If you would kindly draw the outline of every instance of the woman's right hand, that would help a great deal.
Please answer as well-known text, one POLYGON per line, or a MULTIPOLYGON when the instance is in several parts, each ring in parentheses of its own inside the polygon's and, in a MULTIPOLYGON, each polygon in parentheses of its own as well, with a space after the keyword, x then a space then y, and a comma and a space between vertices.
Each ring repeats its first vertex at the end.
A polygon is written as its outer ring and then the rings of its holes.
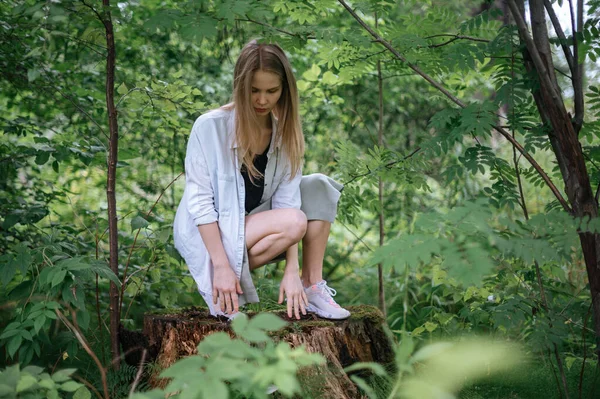
POLYGON ((213 302, 215 305, 219 303, 221 311, 227 314, 232 314, 239 311, 238 300, 238 295, 243 293, 238 279, 234 272, 228 264, 219 266, 215 265, 214 267, 213 284, 213 302))

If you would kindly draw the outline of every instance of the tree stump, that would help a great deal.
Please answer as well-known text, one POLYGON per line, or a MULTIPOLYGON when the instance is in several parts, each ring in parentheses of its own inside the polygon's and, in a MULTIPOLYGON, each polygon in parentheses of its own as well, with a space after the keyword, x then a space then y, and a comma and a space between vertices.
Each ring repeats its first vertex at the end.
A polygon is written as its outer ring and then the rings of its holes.
MULTIPOLYGON (((343 369, 357 362, 375 362, 385 365, 393 365, 394 355, 393 344, 384 330, 384 320, 380 311, 373 306, 361 305, 347 308, 353 313, 348 320, 335 321, 322 319, 310 314, 299 320, 288 318, 284 311, 274 312, 280 317, 289 322, 288 326, 272 334, 274 341, 286 341, 293 347, 304 345, 307 351, 320 353, 327 359, 327 366, 323 367, 303 369, 298 377, 303 386, 318 386, 318 392, 312 392, 312 397, 333 398, 363 398, 360 392, 343 369)), ((146 349, 148 355, 145 359, 155 361, 158 370, 168 367, 183 357, 196 354, 196 347, 205 336, 220 330, 234 336, 228 322, 210 316, 206 310, 193 308, 179 311, 145 314, 143 334, 132 332, 122 331, 121 336, 124 352, 129 352, 128 362, 138 365, 142 347, 146 349)), ((157 377, 161 371, 157 371, 149 383, 155 387, 163 387, 167 382, 157 377)))

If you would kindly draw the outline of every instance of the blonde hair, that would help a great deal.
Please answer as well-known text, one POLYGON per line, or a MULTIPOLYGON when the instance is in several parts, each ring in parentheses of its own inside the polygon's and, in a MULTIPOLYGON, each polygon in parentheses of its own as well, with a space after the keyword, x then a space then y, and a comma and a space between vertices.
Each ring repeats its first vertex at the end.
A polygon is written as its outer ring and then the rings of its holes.
POLYGON ((255 39, 244 46, 237 60, 234 70, 233 95, 233 102, 223 107, 228 109, 235 108, 235 136, 241 156, 242 165, 246 167, 251 179, 262 175, 254 166, 254 158, 260 151, 257 146, 260 141, 261 131, 258 119, 251 100, 252 94, 252 80, 255 72, 259 70, 274 73, 280 77, 282 86, 282 93, 273 111, 278 120, 275 142, 279 140, 290 162, 292 178, 301 170, 305 147, 299 114, 299 100, 296 82, 290 63, 282 49, 276 44, 260 44, 255 39))

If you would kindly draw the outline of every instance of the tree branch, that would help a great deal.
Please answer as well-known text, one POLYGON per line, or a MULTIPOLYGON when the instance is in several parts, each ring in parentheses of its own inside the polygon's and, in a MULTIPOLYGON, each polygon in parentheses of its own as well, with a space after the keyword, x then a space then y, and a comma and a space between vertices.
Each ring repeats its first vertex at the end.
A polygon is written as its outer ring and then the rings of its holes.
POLYGON ((573 55, 567 44, 567 39, 561 25, 555 12, 549 0, 544 0, 544 5, 547 12, 552 22, 553 27, 558 37, 570 70, 573 77, 575 74, 575 64, 573 60, 573 55))
POLYGON ((443 34, 439 34, 441 35, 434 35, 426 37, 424 38, 427 39, 438 37, 452 37, 451 39, 445 42, 439 44, 431 45, 427 46, 430 48, 436 48, 444 46, 458 40, 466 40, 478 42, 489 43, 490 41, 491 40, 461 35, 443 34))
POLYGON ((300 34, 287 31, 259 21, 254 20, 250 18, 246 14, 246 19, 238 18, 234 19, 237 21, 244 22, 250 22, 270 29, 286 35, 294 37, 298 37, 306 39, 316 39, 316 37, 309 35, 304 36, 300 34))
POLYGON ((452 37, 456 39, 461 39, 479 42, 483 42, 488 43, 491 41, 488 39, 486 39, 469 36, 452 34, 438 34, 434 35, 431 35, 424 38, 428 39, 440 37, 452 37))
MULTIPOLYGON (((364 22, 350 6, 343 0, 337 0, 371 36, 375 37, 375 41, 387 48, 395 57, 403 62, 416 73, 422 77, 434 87, 442 93, 453 102, 463 108, 467 105, 452 94, 444 87, 415 65, 412 64, 403 56, 388 42, 380 36, 364 22)), ((542 178, 566 211, 572 212, 567 202, 546 173, 530 154, 526 152, 522 146, 506 130, 494 125, 493 128, 506 138, 530 163, 542 178)), ((516 7, 513 0, 510 2, 516 7)), ((541 59, 538 61, 541 63, 541 59)))
POLYGON ((579 48, 578 39, 582 36, 583 20, 583 0, 577 0, 577 26, 575 27, 573 19, 573 11, 572 0, 569 1, 571 12, 573 28, 573 36, 574 56, 575 72, 573 75, 574 101, 575 115, 572 121, 576 134, 580 134, 579 133, 583 124, 584 111, 583 79, 584 67, 583 62, 579 60, 579 48))

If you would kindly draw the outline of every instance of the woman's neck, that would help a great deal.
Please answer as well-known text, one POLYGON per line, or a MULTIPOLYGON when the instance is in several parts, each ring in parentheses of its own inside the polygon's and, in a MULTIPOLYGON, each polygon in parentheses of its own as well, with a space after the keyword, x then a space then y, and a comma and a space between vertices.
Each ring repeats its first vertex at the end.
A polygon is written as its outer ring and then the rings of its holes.
POLYGON ((258 117, 258 120, 260 128, 264 131, 268 129, 269 131, 273 128, 272 127, 271 113, 270 113, 266 115, 262 115, 258 117))

